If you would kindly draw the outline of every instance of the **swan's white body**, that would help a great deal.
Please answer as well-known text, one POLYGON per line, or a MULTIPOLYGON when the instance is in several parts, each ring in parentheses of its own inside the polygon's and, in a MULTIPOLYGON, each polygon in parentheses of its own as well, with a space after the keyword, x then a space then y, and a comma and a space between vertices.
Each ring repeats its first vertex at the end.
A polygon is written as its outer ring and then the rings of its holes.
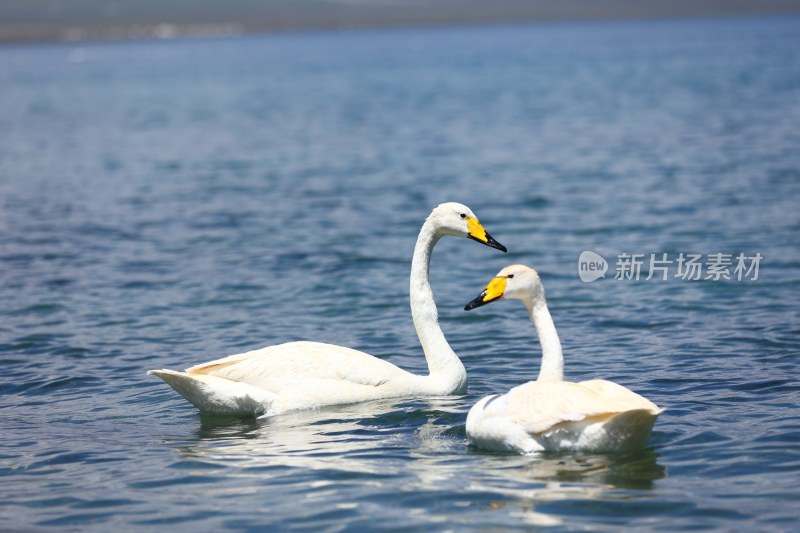
POLYGON ((593 380, 576 383, 563 381, 563 358, 560 341, 545 301, 543 288, 536 272, 522 265, 513 265, 502 270, 492 281, 484 292, 465 308, 471 309, 502 297, 520 299, 524 302, 538 334, 543 353, 541 369, 538 379, 516 387, 505 394, 485 397, 475 404, 468 413, 466 429, 469 440, 474 446, 490 450, 530 454, 543 451, 624 451, 643 447, 646 443, 656 419, 662 410, 652 402, 620 385, 606 380, 593 380))
POLYGON ((168 370, 152 370, 148 373, 160 377, 200 410, 206 412, 241 415, 271 415, 289 411, 360 402, 384 398, 411 396, 436 396, 466 393, 467 377, 465 368, 446 340, 438 322, 438 315, 428 277, 429 262, 433 247, 442 236, 449 235, 468 237, 501 250, 506 250, 487 234, 469 208, 460 204, 448 203, 435 208, 422 227, 415 247, 410 276, 410 300, 413 319, 430 371, 429 375, 421 376, 410 373, 388 362, 350 348, 315 342, 292 342, 234 355, 194 366, 183 372, 168 370))

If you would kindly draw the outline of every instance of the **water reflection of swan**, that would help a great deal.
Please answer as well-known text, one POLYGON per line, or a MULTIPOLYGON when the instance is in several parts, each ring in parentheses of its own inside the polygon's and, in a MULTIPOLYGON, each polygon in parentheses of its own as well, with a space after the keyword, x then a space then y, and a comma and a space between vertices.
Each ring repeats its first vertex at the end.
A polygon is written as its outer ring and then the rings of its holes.
POLYGON ((330 409, 297 411, 259 419, 233 419, 216 415, 202 415, 197 444, 180 448, 189 457, 195 457, 205 462, 233 465, 240 469, 262 471, 271 467, 284 467, 314 470, 340 470, 356 473, 383 473, 389 475, 401 473, 389 462, 385 462, 378 450, 388 450, 399 445, 407 437, 400 431, 382 431, 378 428, 372 428, 363 420, 385 417, 391 419, 397 411, 397 399, 373 401, 330 409))
POLYGON ((176 446, 182 459, 206 466, 197 472, 224 471, 226 479, 238 481, 206 487, 206 495, 230 497, 259 490, 266 486, 283 486, 287 492, 301 495, 306 506, 320 500, 338 506, 356 506, 386 498, 398 499, 398 504, 413 511, 425 509, 426 522, 432 520, 428 499, 431 494, 445 494, 460 505, 512 513, 524 523, 535 525, 557 524, 560 517, 547 511, 546 503, 577 500, 606 501, 645 496, 637 491, 647 491, 655 480, 665 476, 664 468, 656 463, 657 455, 649 450, 628 454, 541 454, 535 458, 469 451, 463 425, 466 408, 463 398, 446 397, 409 400, 382 400, 327 409, 287 413, 264 419, 237 419, 203 414, 193 442, 176 446))
POLYGON ((625 454, 581 454, 548 453, 538 455, 535 459, 528 456, 513 457, 504 455, 471 454, 480 458, 481 465, 469 465, 477 474, 469 490, 481 494, 495 495, 495 499, 483 503, 490 509, 503 508, 525 523, 534 526, 552 526, 561 524, 561 518, 543 509, 543 504, 562 501, 616 501, 633 500, 648 497, 646 492, 652 488, 654 481, 666 477, 666 469, 657 462, 658 455, 649 448, 625 454))
POLYGON ((291 467, 313 470, 335 470, 386 475, 400 475, 408 472, 408 463, 401 466, 390 458, 410 455, 415 458, 422 451, 451 455, 464 449, 463 431, 441 423, 443 417, 449 420, 463 421, 464 412, 463 397, 435 397, 416 400, 386 399, 324 409, 296 411, 258 419, 239 419, 215 415, 202 415, 196 442, 179 448, 186 456, 214 464, 233 465, 246 470, 250 468, 291 467))
POLYGON ((472 444, 485 449, 529 454, 543 451, 574 450, 621 451, 643 448, 661 409, 645 398, 616 383, 604 380, 593 380, 576 383, 563 381, 563 359, 560 341, 546 303, 540 278, 534 270, 522 265, 512 265, 500 271, 479 296, 464 308, 468 310, 504 297, 522 300, 537 331, 542 349, 541 369, 537 379, 516 387, 505 394, 485 397, 473 406, 467 418, 467 433, 472 444))
POLYGON ((467 376, 463 365, 446 340, 439 324, 428 272, 432 249, 441 237, 448 235, 469 238, 503 251, 507 250, 489 235, 469 208, 458 203, 445 203, 434 209, 421 228, 413 255, 410 280, 410 298, 413 321, 431 373, 426 376, 412 374, 386 361, 349 348, 314 342, 294 342, 269 347, 193 366, 184 372, 162 369, 148 372, 161 378, 202 411, 223 414, 250 415, 269 415, 330 405, 340 405, 386 398, 421 396, 440 396, 466 393, 467 376))

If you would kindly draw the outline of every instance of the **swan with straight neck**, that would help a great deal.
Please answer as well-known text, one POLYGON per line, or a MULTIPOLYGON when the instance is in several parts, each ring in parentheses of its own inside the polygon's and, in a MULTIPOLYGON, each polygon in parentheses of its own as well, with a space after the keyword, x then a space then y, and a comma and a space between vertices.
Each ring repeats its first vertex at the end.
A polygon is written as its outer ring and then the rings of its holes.
POLYGON ((575 383, 563 380, 564 360, 560 341, 554 323, 547 306, 541 281, 536 271, 524 265, 510 265, 499 272, 480 295, 465 306, 467 311, 503 298, 519 299, 523 302, 538 335, 542 351, 541 367, 537 379, 513 388, 507 394, 487 396, 476 403, 468 413, 466 429, 469 442, 478 448, 527 454, 545 451, 624 451, 643 447, 646 443, 656 419, 663 410, 643 397, 616 383, 604 380, 592 380, 575 383))

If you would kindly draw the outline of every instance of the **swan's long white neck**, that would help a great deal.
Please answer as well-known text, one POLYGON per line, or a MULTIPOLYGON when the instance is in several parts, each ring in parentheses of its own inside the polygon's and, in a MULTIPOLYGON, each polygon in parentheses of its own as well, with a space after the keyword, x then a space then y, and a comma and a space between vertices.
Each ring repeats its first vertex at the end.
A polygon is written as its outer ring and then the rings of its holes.
POLYGON ((547 306, 543 292, 540 292, 530 299, 523 300, 529 312, 530 318, 536 329, 542 350, 541 368, 537 381, 544 382, 556 382, 563 381, 563 356, 561 344, 553 321, 547 306))
POLYGON ((462 392, 466 390, 466 371, 460 360, 447 342, 438 322, 438 314, 429 280, 429 264, 433 247, 443 235, 432 220, 428 219, 423 225, 417 240, 412 261, 410 280, 410 302, 413 321, 429 367, 430 376, 447 383, 454 391, 462 392))

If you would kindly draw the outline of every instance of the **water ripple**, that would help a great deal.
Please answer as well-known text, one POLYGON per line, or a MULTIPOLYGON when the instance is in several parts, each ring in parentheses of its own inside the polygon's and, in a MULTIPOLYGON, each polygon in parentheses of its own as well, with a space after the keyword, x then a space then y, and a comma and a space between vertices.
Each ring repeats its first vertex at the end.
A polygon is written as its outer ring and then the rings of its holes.
POLYGON ((412 30, 80 46, 85 62, 70 61, 75 45, 0 48, 1 114, 5 135, 0 147, 0 347, 4 376, 0 382, 0 530, 250 530, 277 529, 532 530, 794 530, 797 520, 800 425, 798 378, 800 258, 797 251, 800 88, 798 21, 786 19, 412 30), (448 237, 436 245, 430 272, 443 330, 469 371, 469 393, 460 397, 384 401, 257 420, 202 416, 164 384, 144 375, 148 368, 185 368, 195 362, 290 340, 309 339, 361 348, 419 374, 428 370, 407 309, 409 263, 420 224, 433 205, 452 199, 472 206, 490 233, 512 250, 507 254, 448 237), (540 271, 562 340, 569 379, 611 378, 665 406, 646 450, 632 454, 547 454, 534 458, 482 452, 467 445, 466 411, 481 397, 536 378, 541 350, 521 304, 501 302, 467 313, 462 310, 494 273, 511 261, 530 264, 540 271), (764 254, 759 281, 613 280, 615 256, 621 252, 764 254), (578 255, 592 249, 610 260, 606 279, 583 284, 576 273, 578 255))

